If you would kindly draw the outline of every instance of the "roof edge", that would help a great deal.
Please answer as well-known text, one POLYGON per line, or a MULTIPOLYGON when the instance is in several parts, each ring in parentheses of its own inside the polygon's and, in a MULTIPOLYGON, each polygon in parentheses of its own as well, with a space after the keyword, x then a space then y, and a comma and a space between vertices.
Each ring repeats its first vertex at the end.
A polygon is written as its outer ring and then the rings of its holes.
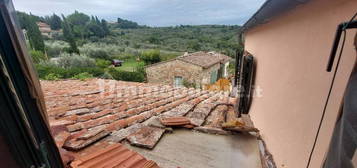
POLYGON ((261 24, 267 23, 275 17, 285 13, 289 11, 299 5, 304 4, 310 1, 311 0, 267 0, 253 15, 242 27, 241 31, 244 32, 261 24))
MULTIPOLYGON (((179 56, 178 57, 163 61, 148 65, 145 66, 145 68, 149 68, 157 65, 169 62, 177 60, 180 61, 190 64, 204 68, 208 68, 215 64, 224 62, 225 63, 230 61, 234 59, 226 55, 225 56, 229 57, 229 59, 225 61, 222 60, 218 62, 212 64, 208 66, 204 66, 194 63, 187 61, 183 59, 180 59, 184 57, 190 56, 190 54, 198 53, 198 52, 204 52, 202 51, 195 52, 191 53, 187 55, 183 55, 179 56)), ((219 53, 220 54, 224 55, 225 54, 219 53)))

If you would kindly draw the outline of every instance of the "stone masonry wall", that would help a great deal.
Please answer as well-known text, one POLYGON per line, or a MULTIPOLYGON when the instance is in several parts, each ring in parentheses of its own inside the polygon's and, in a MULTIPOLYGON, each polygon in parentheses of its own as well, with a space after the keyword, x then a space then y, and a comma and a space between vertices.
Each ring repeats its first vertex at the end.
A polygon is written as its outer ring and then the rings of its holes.
POLYGON ((146 69, 148 83, 158 83, 162 84, 173 85, 175 76, 181 76, 184 80, 188 81, 197 85, 200 85, 202 80, 203 71, 202 67, 198 66, 178 60, 174 60, 170 61, 157 64, 153 66, 148 66, 146 69))
POLYGON ((214 65, 208 68, 203 70, 202 73, 202 79, 201 84, 210 84, 211 77, 211 73, 216 70, 218 71, 220 68, 220 64, 215 64, 217 65, 214 65))

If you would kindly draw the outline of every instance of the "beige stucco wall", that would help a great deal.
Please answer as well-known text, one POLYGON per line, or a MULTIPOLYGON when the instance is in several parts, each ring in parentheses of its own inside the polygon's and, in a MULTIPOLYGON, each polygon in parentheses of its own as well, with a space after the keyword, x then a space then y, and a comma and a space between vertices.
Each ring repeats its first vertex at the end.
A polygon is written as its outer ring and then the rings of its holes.
MULTIPOLYGON (((256 86, 262 89, 262 97, 254 97, 250 113, 255 124, 261 131, 262 136, 271 152, 278 167, 293 168, 305 168, 313 143, 328 92, 333 73, 329 73, 325 70, 337 25, 341 22, 349 20, 357 10, 357 0, 313 0, 309 3, 299 6, 283 15, 277 17, 265 24, 249 30, 245 35, 245 48, 257 59, 256 86)), ((336 81, 327 110, 316 150, 313 156, 311 168, 321 167, 329 142, 347 81, 356 58, 356 54, 353 45, 354 30, 348 30, 347 39, 336 81)))

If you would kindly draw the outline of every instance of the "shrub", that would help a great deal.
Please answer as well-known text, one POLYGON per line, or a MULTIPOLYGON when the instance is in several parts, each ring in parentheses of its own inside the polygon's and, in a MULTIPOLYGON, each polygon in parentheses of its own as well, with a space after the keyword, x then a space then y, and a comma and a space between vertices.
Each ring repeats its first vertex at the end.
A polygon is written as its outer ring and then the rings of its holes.
POLYGON ((108 72, 103 72, 105 73, 101 76, 100 77, 100 78, 105 79, 114 79, 112 75, 108 72))
POLYGON ((66 70, 62 68, 57 67, 52 65, 46 64, 35 64, 35 65, 39 78, 44 79, 45 79, 47 75, 52 74, 57 74, 59 76, 64 77, 60 75, 62 74, 66 74, 65 73, 66 70))
POLYGON ((42 61, 46 60, 46 57, 42 51, 32 50, 31 49, 30 54, 34 63, 36 64, 41 62, 42 61))
POLYGON ((97 59, 96 62, 96 66, 102 68, 106 68, 110 66, 111 65, 111 61, 101 59, 97 59))
POLYGON ((68 48, 69 47, 68 43, 65 43, 67 42, 56 40, 58 41, 46 41, 45 44, 47 53, 49 57, 58 57, 63 51, 64 53, 65 48, 68 48))
POLYGON ((62 53, 59 58, 55 63, 58 66, 64 68, 72 68, 77 67, 81 68, 86 67, 94 67, 96 66, 95 61, 94 59, 90 58, 85 55, 70 54, 66 53, 62 53))
POLYGON ((126 71, 117 70, 114 68, 110 68, 109 71, 109 73, 114 79, 119 80, 127 81, 140 82, 144 82, 145 78, 145 77, 144 73, 136 71, 132 72, 126 71))
POLYGON ((91 74, 95 77, 100 77, 104 74, 104 70, 100 68, 96 67, 90 68, 92 67, 81 68, 77 67, 73 68, 68 68, 68 69, 51 65, 51 64, 35 64, 39 78, 44 79, 45 79, 47 75, 52 74, 58 75, 56 76, 59 78, 64 79, 68 79, 73 77, 78 74, 87 72, 87 73, 91 74))
POLYGON ((47 53, 49 57, 58 57, 64 49, 58 48, 52 48, 46 47, 47 53))
POLYGON ((172 59, 177 57, 178 56, 182 55, 182 53, 170 52, 165 52, 167 53, 161 52, 160 55, 161 61, 164 61, 172 59))
POLYGON ((50 73, 46 75, 43 79, 48 80, 58 80, 62 77, 59 75, 54 73, 50 73))
POLYGON ((64 77, 66 78, 70 78, 76 75, 81 73, 86 72, 93 75, 95 77, 99 77, 104 74, 104 70, 100 68, 96 67, 92 68, 74 68, 66 69, 64 77))
POLYGON ((125 60, 131 59, 136 57, 131 53, 128 53, 126 52, 121 54, 115 57, 118 59, 125 60))
POLYGON ((88 53, 88 56, 92 58, 103 59, 110 59, 110 56, 109 55, 105 50, 101 49, 95 49, 88 53))
POLYGON ((159 50, 150 50, 142 52, 141 57, 143 61, 147 64, 153 64, 161 61, 160 52, 159 50))
POLYGON ((116 55, 120 55, 124 50, 124 48, 120 47, 119 46, 115 44, 97 43, 88 43, 79 48, 80 52, 81 53, 89 56, 93 58, 107 59, 107 60, 111 59, 116 55))
POLYGON ((82 81, 86 79, 93 78, 93 75, 87 72, 82 72, 84 73, 80 73, 73 76, 72 79, 77 79, 82 80, 82 81))

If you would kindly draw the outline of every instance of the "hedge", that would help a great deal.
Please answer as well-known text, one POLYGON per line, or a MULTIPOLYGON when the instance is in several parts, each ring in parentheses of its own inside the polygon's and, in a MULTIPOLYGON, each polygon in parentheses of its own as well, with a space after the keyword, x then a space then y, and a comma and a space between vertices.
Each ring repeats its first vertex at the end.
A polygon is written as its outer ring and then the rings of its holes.
POLYGON ((45 79, 46 76, 50 74, 55 74, 60 77, 66 79, 71 78, 76 75, 86 72, 93 75, 95 77, 99 77, 103 75, 104 74, 104 70, 98 67, 88 68, 69 68, 67 69, 53 66, 37 64, 36 67, 39 77, 39 78, 44 79, 45 79))

